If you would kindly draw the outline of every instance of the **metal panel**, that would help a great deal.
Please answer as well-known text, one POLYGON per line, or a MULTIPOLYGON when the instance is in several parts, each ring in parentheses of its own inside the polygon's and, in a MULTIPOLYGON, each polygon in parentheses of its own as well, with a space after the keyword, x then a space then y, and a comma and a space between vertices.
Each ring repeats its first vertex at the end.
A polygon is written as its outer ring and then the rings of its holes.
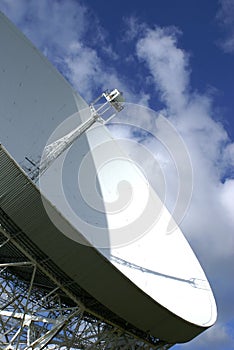
POLYGON ((0 142, 5 145, 14 158, 19 163, 23 161, 25 156, 30 156, 35 159, 40 156, 46 141, 57 125, 69 116, 78 111, 77 103, 81 109, 87 107, 86 102, 79 96, 75 92, 64 79, 47 60, 17 28, 0 12, 0 45, 1 49, 0 60, 0 94, 1 98, 0 109, 0 118, 1 122, 0 135, 0 142))

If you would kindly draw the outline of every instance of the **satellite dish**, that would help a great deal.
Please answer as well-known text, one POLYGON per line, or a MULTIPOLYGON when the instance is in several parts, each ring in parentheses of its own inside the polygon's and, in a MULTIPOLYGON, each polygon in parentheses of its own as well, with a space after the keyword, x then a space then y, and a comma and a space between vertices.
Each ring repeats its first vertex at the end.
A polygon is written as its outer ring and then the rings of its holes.
MULTIPOLYGON (((210 286, 200 265, 178 226, 171 235, 167 233, 167 225, 172 217, 144 176, 109 133, 105 126, 100 123, 81 136, 70 150, 59 157, 40 179, 40 187, 44 207, 42 206, 39 190, 22 172, 6 151, 1 150, 1 156, 7 164, 4 171, 10 170, 12 175, 17 174, 14 179, 5 175, 0 179, 7 191, 4 195, 4 210, 35 244, 65 273, 102 304, 126 323, 132 325, 141 331, 171 343, 188 341, 215 323, 217 314, 215 302, 210 286), (77 176, 74 166, 84 169, 80 181, 96 180, 96 193, 72 186, 77 176), (115 190, 118 183, 123 184, 126 195, 125 210, 120 211, 118 197, 115 190), (149 218, 156 212, 160 214, 149 228, 146 219, 139 216, 145 206, 149 209, 144 212, 149 218), (14 207, 12 207, 12 193, 18 193, 19 188, 24 190, 24 203, 19 196, 14 195, 14 207), (103 164, 103 146, 109 161, 103 164), (64 192, 70 202, 64 200, 64 192), (36 219, 29 222, 28 217, 36 219), (43 224, 44 232, 39 228, 43 224)), ((54 141, 88 118, 90 111, 88 104, 77 94, 71 88, 63 78, 15 27, 1 14, 0 19, 0 39, 2 50, 0 60, 2 69, 0 81, 6 81, 10 84, 0 85, 1 100, 5 102, 0 104, 1 114, 5 116, 4 125, 1 129, 1 140, 18 164, 33 151, 33 156, 41 154, 51 135, 54 141), (16 138, 19 133, 24 143, 16 138), (69 119, 69 125, 61 122, 69 119), (62 129, 56 127, 61 123, 62 129)))
MULTIPOLYGON (((123 295, 116 292, 114 285, 108 287, 111 299, 104 292, 98 293, 96 285, 90 286, 89 292, 110 309, 138 328, 173 343, 187 341, 203 330, 214 324, 217 316, 216 304, 208 281, 197 259, 178 226, 174 223, 175 230, 168 234, 168 226, 171 221, 171 215, 145 177, 110 134, 104 124, 97 124, 84 135, 90 147, 86 152, 90 157, 81 157, 77 165, 77 154, 81 148, 82 138, 69 159, 69 154, 57 160, 40 179, 40 188, 46 199, 56 207, 65 217, 85 238, 99 252, 128 280, 128 286, 123 295), (64 189, 69 182, 66 172, 66 156, 74 169, 77 168, 80 176, 79 185, 74 193, 68 188, 65 198, 64 189), (141 317, 136 314, 136 300, 129 298, 135 288, 142 293, 137 302, 137 306, 142 305, 149 311, 141 313, 141 317), (82 208, 77 205, 78 211, 70 210, 83 200, 86 205, 82 208), (125 184, 123 189, 116 197, 116 190, 119 184, 125 184), (98 182, 99 191, 95 191, 95 183, 92 178, 98 182), (162 323, 162 308, 165 319, 162 323), (102 198, 101 204, 96 197, 102 198), (96 222, 91 221, 95 215, 96 222), (63 186, 61 192, 61 182, 63 186)), ((80 238, 69 235, 52 216, 50 216, 55 225, 66 235, 74 241, 79 242, 80 238)), ((102 281, 111 279, 111 274, 106 274, 103 270, 102 281)), ((81 115, 89 113, 87 108, 81 115)), ((54 133, 60 133, 59 127, 54 133)), ((47 210, 46 200, 43 204, 47 210)))

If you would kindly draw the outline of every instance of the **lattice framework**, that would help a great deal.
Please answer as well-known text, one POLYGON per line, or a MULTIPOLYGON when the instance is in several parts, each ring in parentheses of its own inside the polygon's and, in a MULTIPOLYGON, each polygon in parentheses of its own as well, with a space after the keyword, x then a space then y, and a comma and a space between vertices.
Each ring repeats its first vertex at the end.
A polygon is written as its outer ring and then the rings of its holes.
POLYGON ((58 349, 65 350, 69 349, 74 350, 88 349, 105 350, 135 350, 139 349, 152 350, 160 349, 163 350, 168 349, 173 345, 165 344, 160 344, 154 345, 140 339, 127 331, 116 325, 111 324, 91 313, 82 303, 77 301, 66 288, 47 271, 46 271, 32 258, 28 252, 24 252, 24 259, 22 259, 22 254, 23 248, 19 246, 7 231, 0 224, 0 233, 1 237, 0 252, 7 244, 11 243, 15 250, 15 258, 10 257, 8 261, 0 262, 0 348, 5 350, 58 349), (39 285, 38 282, 43 277, 50 280, 49 285, 39 285), (27 275, 27 281, 24 279, 27 275))

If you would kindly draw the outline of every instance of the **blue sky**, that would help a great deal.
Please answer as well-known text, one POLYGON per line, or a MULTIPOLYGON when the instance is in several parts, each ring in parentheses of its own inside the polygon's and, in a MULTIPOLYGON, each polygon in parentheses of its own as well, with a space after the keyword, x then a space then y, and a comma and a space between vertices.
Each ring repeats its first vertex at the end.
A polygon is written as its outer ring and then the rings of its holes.
MULTIPOLYGON (((58 1, 0 0, 0 8, 33 42, 50 60, 89 103, 107 88, 118 88, 124 92, 127 102, 139 103, 162 113, 175 125, 188 147, 194 171, 194 190, 189 210, 181 225, 184 232, 202 264, 211 282, 218 305, 219 317, 216 325, 190 343, 176 346, 175 349, 202 350, 214 349, 223 350, 234 349, 234 237, 234 121, 233 117, 234 103, 234 0, 159 0, 107 2, 103 0, 78 1, 74 0, 58 1)), ((153 150, 155 146, 149 139, 143 141, 153 150)), ((120 130, 111 130, 117 135, 120 130)))

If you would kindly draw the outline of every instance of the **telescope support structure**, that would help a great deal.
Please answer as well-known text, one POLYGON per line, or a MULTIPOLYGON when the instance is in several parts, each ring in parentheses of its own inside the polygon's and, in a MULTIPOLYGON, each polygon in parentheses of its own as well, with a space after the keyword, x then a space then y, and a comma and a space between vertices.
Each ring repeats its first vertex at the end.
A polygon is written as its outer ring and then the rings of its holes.
POLYGON ((11 244, 11 248, 15 253, 7 260, 1 259, 0 268, 0 348, 6 350, 58 349, 65 350, 71 349, 76 350, 86 349, 101 350, 138 350, 142 349, 149 350, 154 350, 159 349, 164 350, 169 349, 172 345, 167 344, 153 345, 148 342, 143 341, 134 335, 115 325, 113 325, 93 314, 83 305, 81 301, 71 294, 66 285, 57 280, 56 277, 46 270, 43 266, 43 262, 35 261, 32 255, 21 246, 4 227, 0 223, 0 255, 5 246, 11 244), (43 277, 50 280, 50 288, 46 285, 41 285, 38 281, 43 279, 43 277), (27 282, 20 276, 21 272, 23 277, 27 273, 27 282))

